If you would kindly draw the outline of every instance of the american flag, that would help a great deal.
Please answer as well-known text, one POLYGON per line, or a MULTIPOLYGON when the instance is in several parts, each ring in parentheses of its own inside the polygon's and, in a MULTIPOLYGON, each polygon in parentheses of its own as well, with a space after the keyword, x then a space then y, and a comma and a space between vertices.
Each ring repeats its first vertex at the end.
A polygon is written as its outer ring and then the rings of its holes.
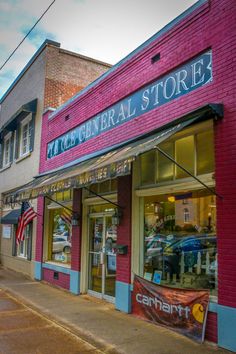
POLYGON ((72 214, 69 210, 65 209, 64 209, 61 215, 60 216, 60 217, 64 222, 70 226, 71 224, 72 214))
POLYGON ((33 218, 37 216, 37 214, 29 203, 30 202, 22 202, 21 210, 21 214, 18 221, 18 225, 16 233, 16 241, 18 246, 22 240, 23 242, 24 238, 24 231, 26 227, 33 219, 33 218))

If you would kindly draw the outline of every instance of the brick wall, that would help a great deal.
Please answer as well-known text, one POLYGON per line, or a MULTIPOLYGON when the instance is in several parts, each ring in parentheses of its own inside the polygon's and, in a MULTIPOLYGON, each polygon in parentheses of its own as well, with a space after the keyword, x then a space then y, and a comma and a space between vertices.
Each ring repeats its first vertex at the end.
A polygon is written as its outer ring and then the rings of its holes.
POLYGON ((236 59, 234 54, 236 50, 236 23, 235 19, 236 7, 236 0, 212 0, 207 2, 186 17, 183 21, 154 41, 148 47, 120 66, 99 84, 60 111, 45 126, 43 137, 45 143, 51 140, 88 119, 122 98, 135 91, 142 86, 158 78, 202 52, 211 48, 213 55, 213 81, 195 91, 189 93, 116 128, 84 143, 50 160, 45 159, 46 153, 42 155, 40 167, 42 171, 58 167, 74 159, 100 149, 152 130, 204 105, 210 103, 224 103, 224 118, 215 124, 215 136, 216 186, 217 192, 223 196, 223 200, 217 199, 217 227, 219 274, 218 283, 218 302, 223 305, 236 307, 236 239, 235 235, 236 223, 236 185, 235 181, 236 145, 236 125, 235 121, 236 111, 236 59), (151 64, 151 57, 160 52, 161 59, 155 63, 151 64), (69 113, 71 118, 65 122, 65 117, 69 113))
POLYGON ((46 57, 47 61, 46 64, 45 87, 44 107, 58 107, 86 86, 104 73, 111 66, 109 65, 74 53, 49 45, 47 48, 46 57))
POLYGON ((51 284, 58 286, 67 290, 71 289, 70 288, 70 275, 61 273, 58 273, 58 279, 54 279, 54 271, 49 269, 44 268, 43 271, 43 277, 42 279, 50 283, 51 284))
POLYGON ((218 341, 217 324, 217 314, 212 312, 208 312, 206 326, 205 339, 211 342, 217 343, 218 341))
POLYGON ((130 283, 131 279, 131 213, 132 211, 131 206, 132 184, 132 180, 131 175, 118 178, 118 205, 124 208, 121 210, 123 211, 122 215, 121 222, 117 229, 117 243, 123 245, 128 245, 128 251, 127 255, 117 255, 117 267, 116 280, 121 282, 130 283))
POLYGON ((71 258, 71 269, 76 271, 80 271, 81 265, 81 239, 82 211, 82 190, 77 189, 73 189, 73 211, 77 213, 79 217, 79 225, 77 226, 72 226, 72 239, 71 258))

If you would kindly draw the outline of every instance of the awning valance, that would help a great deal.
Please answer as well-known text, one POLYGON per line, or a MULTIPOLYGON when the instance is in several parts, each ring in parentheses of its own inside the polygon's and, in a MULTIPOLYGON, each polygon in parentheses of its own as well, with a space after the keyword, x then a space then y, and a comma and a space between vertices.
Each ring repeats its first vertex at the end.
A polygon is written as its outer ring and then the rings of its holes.
POLYGON ((123 146, 114 148, 102 155, 87 160, 66 168, 57 170, 37 177, 32 181, 26 185, 4 196, 4 203, 17 202, 24 200, 30 199, 72 188, 79 188, 110 179, 126 175, 131 173, 131 165, 137 156, 146 152, 154 148, 165 140, 186 127, 202 119, 202 114, 187 120, 180 121, 176 124, 147 137, 130 142, 123 146))
POLYGON ((1 218, 0 223, 3 224, 17 224, 21 213, 21 209, 15 209, 11 211, 7 214, 1 218))

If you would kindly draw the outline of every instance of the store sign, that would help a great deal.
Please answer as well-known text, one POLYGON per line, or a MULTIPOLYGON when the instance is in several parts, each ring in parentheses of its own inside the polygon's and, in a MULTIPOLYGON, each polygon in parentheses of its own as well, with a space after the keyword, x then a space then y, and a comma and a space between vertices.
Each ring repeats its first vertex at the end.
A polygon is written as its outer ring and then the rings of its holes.
POLYGON ((198 88, 203 86, 212 81, 212 52, 208 51, 195 58, 184 65, 166 75, 154 82, 137 91, 133 94, 113 105, 107 109, 54 140, 47 144, 47 158, 50 159, 101 134, 137 117, 151 110, 159 107, 198 88))
MULTIPOLYGON (((44 186, 38 186, 34 188, 28 189, 19 193, 14 195, 14 201, 17 202, 24 200, 37 198, 38 196, 42 196, 50 194, 73 188, 81 188, 88 185, 101 182, 117 177, 122 176, 129 175, 131 171, 131 164, 134 158, 132 157, 120 161, 114 162, 106 166, 102 167, 89 171, 81 173, 72 177, 64 178, 62 176, 62 180, 57 181, 44 186)), ((9 204, 11 196, 5 198, 5 204, 9 204)))
POLYGON ((167 327, 195 340, 202 342, 204 340, 206 320, 209 300, 209 292, 205 290, 199 290, 171 288, 166 286, 160 286, 137 276, 134 277, 134 285, 132 297, 132 313, 144 319, 167 327))

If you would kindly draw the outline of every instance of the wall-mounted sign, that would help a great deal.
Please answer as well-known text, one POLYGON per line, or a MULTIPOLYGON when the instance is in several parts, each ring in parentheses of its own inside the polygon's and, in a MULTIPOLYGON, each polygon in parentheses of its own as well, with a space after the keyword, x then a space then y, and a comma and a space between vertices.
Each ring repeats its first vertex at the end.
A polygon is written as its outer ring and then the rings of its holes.
POLYGON ((11 238, 12 226, 10 225, 2 225, 2 237, 6 239, 10 239, 11 238))
POLYGON ((134 277, 134 286, 132 296, 132 313, 144 319, 167 327, 178 332, 198 341, 202 342, 204 338, 205 327, 209 300, 209 291, 205 290, 185 289, 174 288, 158 285, 137 276, 134 277))
POLYGON ((118 102, 80 125, 47 144, 47 158, 50 159, 90 139, 116 127, 166 103, 171 101, 192 91, 207 84, 212 81, 212 51, 207 51, 175 70, 162 77, 156 81, 135 92, 135 93, 118 102))

